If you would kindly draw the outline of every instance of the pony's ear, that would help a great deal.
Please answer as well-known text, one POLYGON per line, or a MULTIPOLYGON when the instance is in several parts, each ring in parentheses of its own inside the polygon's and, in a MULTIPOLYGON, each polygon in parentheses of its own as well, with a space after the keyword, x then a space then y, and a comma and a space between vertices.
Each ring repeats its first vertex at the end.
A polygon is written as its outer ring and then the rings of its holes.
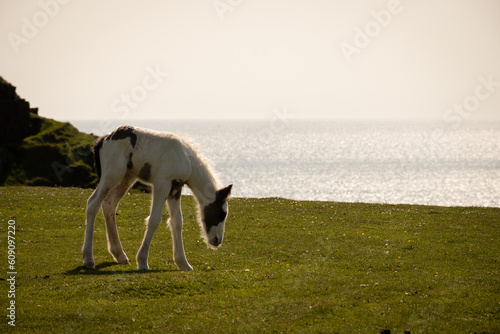
POLYGON ((230 185, 217 191, 216 194, 216 200, 219 201, 224 201, 230 196, 233 184, 230 185))

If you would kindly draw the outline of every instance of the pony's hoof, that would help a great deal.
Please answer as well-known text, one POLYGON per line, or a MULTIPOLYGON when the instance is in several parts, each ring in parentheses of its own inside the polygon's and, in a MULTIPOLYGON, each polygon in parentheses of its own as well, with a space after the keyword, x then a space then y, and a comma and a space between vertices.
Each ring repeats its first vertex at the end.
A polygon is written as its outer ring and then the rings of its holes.
POLYGON ((188 263, 187 264, 180 266, 179 267, 180 270, 185 271, 193 271, 193 267, 188 263))
POLYGON ((95 262, 93 261, 89 261, 91 262, 86 262, 84 263, 84 267, 88 268, 89 269, 95 269, 95 262))
POLYGON ((123 264, 126 265, 130 264, 129 260, 126 256, 123 258, 117 259, 117 263, 119 264, 123 264))
POLYGON ((145 265, 138 265, 138 268, 137 266, 138 271, 147 271, 149 270, 149 266, 147 264, 145 265))

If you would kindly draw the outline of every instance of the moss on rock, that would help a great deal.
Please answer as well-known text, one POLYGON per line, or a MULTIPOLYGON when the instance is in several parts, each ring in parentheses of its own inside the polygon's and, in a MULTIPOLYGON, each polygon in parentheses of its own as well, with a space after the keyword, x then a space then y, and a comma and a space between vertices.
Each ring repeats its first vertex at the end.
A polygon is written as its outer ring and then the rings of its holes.
POLYGON ((92 187, 95 183, 97 177, 93 169, 93 161, 91 149, 96 137, 92 135, 81 132, 69 123, 65 123, 42 117, 37 114, 38 110, 30 108, 29 103, 19 97, 15 92, 15 87, 0 77, 0 134, 0 185, 68 186, 85 187, 92 187))

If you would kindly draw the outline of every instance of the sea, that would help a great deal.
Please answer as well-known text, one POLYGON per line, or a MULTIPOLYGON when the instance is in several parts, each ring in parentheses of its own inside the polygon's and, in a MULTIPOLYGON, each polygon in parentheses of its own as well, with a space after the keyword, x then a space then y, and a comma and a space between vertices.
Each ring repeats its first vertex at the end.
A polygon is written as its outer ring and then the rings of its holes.
POLYGON ((233 184, 233 197, 277 197, 299 200, 459 206, 500 207, 500 122, 464 122, 453 127, 443 122, 381 122, 279 119, 275 118, 268 120, 117 120, 69 121, 80 130, 97 135, 104 135, 120 125, 128 125, 175 133, 196 144, 200 153, 210 161, 222 185, 233 184))

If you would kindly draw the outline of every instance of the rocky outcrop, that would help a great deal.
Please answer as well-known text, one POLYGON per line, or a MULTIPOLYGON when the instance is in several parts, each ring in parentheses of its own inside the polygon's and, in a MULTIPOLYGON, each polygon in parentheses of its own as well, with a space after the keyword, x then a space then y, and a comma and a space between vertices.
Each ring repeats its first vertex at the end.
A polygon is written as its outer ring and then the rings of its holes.
POLYGON ((0 143, 6 143, 20 140, 28 136, 36 133, 40 130, 41 124, 40 119, 31 117, 31 114, 38 115, 38 108, 30 108, 30 104, 16 94, 16 88, 2 78, 0 76, 0 143))
POLYGON ((93 167, 91 148, 95 140, 94 136, 80 132, 69 123, 64 123, 38 116, 38 108, 31 108, 29 103, 17 95, 15 87, 0 77, 0 185, 22 185, 67 186, 92 187, 95 183, 96 177, 93 167))

